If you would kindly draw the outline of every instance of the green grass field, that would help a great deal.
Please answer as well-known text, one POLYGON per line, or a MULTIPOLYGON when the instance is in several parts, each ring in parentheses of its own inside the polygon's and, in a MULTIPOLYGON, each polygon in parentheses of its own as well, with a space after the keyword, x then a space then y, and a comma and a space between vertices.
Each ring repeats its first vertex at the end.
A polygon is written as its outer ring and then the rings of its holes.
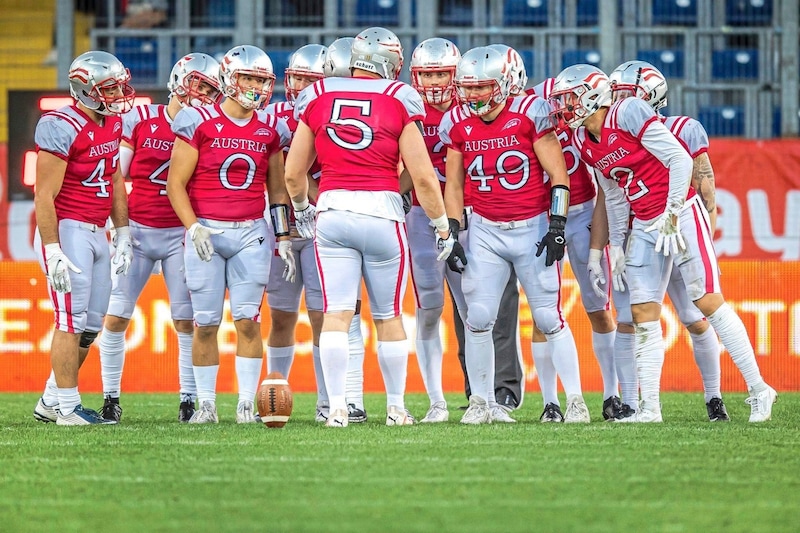
MULTIPOLYGON (((769 423, 749 425, 749 409, 740 393, 725 395, 732 423, 708 423, 701 394, 663 394, 664 425, 615 425, 599 421, 600 396, 586 396, 595 421, 589 426, 544 425, 537 422, 541 406, 538 393, 530 393, 523 408, 515 413, 519 424, 466 427, 457 423, 464 397, 449 395, 452 422, 444 425, 385 428, 384 396, 367 396, 368 423, 339 430, 324 428, 313 421, 314 396, 296 394, 294 416, 283 430, 270 430, 260 425, 236 426, 234 395, 222 395, 218 400, 221 423, 214 426, 188 426, 177 423, 177 395, 123 395, 123 423, 115 427, 59 427, 34 421, 31 415, 37 394, 0 394, 0 532, 76 531, 87 532, 231 531, 478 532, 777 532, 800 531, 800 394, 782 394, 769 423)), ((428 406, 424 395, 409 395, 407 406, 420 418, 428 406)), ((85 394, 84 403, 96 409, 102 402, 100 396, 85 394)))

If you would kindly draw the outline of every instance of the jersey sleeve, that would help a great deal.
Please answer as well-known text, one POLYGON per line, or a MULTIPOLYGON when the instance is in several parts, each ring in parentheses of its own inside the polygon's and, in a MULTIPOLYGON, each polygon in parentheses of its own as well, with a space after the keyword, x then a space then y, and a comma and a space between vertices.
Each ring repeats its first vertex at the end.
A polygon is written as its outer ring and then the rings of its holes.
POLYGON ((460 148, 456 147, 452 138, 452 132, 454 125, 452 114, 453 113, 449 112, 444 114, 438 128, 439 138, 446 147, 459 151, 461 151, 460 148))
POLYGON ((536 98, 527 109, 525 114, 532 122, 536 131, 536 139, 554 130, 550 115, 551 108, 548 101, 543 98, 536 98))
POLYGON ((291 142, 292 138, 292 132, 289 127, 286 120, 276 117, 276 129, 279 135, 280 141, 280 147, 284 148, 288 147, 291 142))
POLYGON ((135 126, 139 121, 140 113, 138 107, 134 107, 133 109, 122 116, 122 125, 123 129, 122 138, 125 142, 131 143, 135 126))
POLYGON ((709 139, 706 131, 700 122, 694 119, 690 118, 684 126, 680 133, 680 137, 686 145, 690 155, 694 158, 708 151, 709 145, 709 139))
POLYGON ((194 138, 195 132, 200 121, 200 117, 199 112, 195 109, 188 107, 182 109, 178 112, 173 120, 172 126, 172 130, 178 138, 197 148, 194 138))
POLYGON ((34 139, 38 149, 48 152, 64 160, 68 158, 71 147, 77 134, 76 130, 72 127, 65 124, 61 120, 54 116, 48 115, 44 115, 39 121, 36 127, 34 139))
POLYGON ((302 90, 295 100, 294 113, 294 117, 298 122, 302 120, 306 124, 305 113, 310 102, 311 102, 316 98, 318 86, 321 91, 322 87, 322 80, 320 80, 302 90))
POLYGON ((659 122, 653 109, 644 100, 634 97, 629 97, 621 101, 617 110, 617 115, 618 125, 621 129, 630 133, 635 137, 640 139, 645 129, 654 122, 659 122))
POLYGON ((396 94, 396 98, 401 101, 408 115, 408 121, 424 120, 425 116, 424 104, 421 97, 417 91, 407 84, 403 84, 403 86, 396 94))

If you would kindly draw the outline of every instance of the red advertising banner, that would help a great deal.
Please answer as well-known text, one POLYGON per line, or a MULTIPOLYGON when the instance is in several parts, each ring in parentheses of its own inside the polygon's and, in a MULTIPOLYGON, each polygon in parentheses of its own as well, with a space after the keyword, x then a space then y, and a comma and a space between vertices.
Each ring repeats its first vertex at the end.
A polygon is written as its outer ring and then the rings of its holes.
MULTIPOLYGON (((777 261, 749 262, 727 261, 722 263, 722 284, 727 299, 739 313, 747 328, 765 379, 779 391, 800 390, 800 264, 777 261)), ((49 347, 52 330, 52 309, 46 293, 44 276, 36 263, 3 261, 0 266, 3 282, 0 286, 0 391, 41 391, 50 369, 49 347)), ((171 325, 166 289, 162 278, 156 275, 148 284, 138 303, 127 337, 127 352, 122 389, 127 392, 169 392, 178 390, 177 365, 177 340, 171 325)), ((692 357, 689 336, 668 304, 661 314, 668 348, 661 386, 664 390, 702 391, 702 382, 692 357)), ((591 331, 580 301, 577 285, 568 266, 565 270, 563 293, 564 310, 578 345, 583 386, 586 391, 602 391, 601 375, 591 347, 591 331)), ((301 313, 301 322, 297 331, 297 352, 290 379, 294 391, 316 391, 311 356, 311 333, 305 313, 301 313)), ((452 308, 447 302, 442 323, 442 337, 445 348, 444 389, 450 392, 462 391, 464 380, 457 358, 457 346, 452 323, 452 308)), ((236 391, 234 364, 235 334, 228 308, 219 335, 221 362, 218 384, 219 392, 236 391)), ((377 342, 366 302, 361 324, 366 346, 365 390, 375 392, 383 391, 383 385, 375 353, 377 342)), ((528 391, 538 390, 530 349, 531 316, 523 297, 520 306, 521 333, 528 391)), ((101 392, 99 361, 96 342, 80 374, 81 391, 101 392)), ((745 383, 726 353, 722 353, 723 391, 745 391, 745 383)), ((413 295, 409 289, 403 302, 407 337, 413 340, 415 327, 413 295)), ((413 353, 412 340, 407 391, 421 393, 424 389, 413 353)), ((269 326, 269 312, 265 303, 262 329, 266 339, 269 326)))

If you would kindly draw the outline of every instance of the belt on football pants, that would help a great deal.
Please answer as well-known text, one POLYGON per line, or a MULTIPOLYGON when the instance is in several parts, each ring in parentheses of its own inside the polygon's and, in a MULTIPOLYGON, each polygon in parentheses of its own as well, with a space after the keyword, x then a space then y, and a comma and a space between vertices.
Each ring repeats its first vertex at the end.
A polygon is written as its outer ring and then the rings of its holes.
POLYGON ((508 230, 523 227, 533 226, 535 220, 539 215, 527 219, 504 222, 499 222, 488 219, 476 213, 473 213, 471 219, 471 223, 475 223, 477 222, 486 225, 496 227, 502 230, 508 230))
POLYGON ((213 228, 224 228, 231 229, 252 227, 256 221, 252 219, 248 220, 238 221, 220 221, 208 219, 203 219, 204 223, 203 224, 213 228))
POLYGON ((75 221, 75 225, 80 228, 88 230, 92 232, 103 231, 105 230, 105 225, 100 225, 88 223, 87 222, 75 221))

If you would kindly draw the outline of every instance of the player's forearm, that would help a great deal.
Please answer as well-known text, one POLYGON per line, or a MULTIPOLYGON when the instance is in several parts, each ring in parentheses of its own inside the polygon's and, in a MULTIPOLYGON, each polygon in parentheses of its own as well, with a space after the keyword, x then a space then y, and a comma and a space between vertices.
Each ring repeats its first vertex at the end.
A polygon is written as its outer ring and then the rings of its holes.
POLYGON ((34 199, 34 203, 37 226, 40 234, 43 245, 59 242, 58 222, 53 199, 41 198, 38 193, 34 199))
POLYGON ((665 209, 678 210, 685 202, 688 191, 693 170, 693 162, 691 157, 670 131, 660 122, 656 121, 647 128, 642 135, 642 146, 658 158, 669 169, 669 187, 665 209))
POLYGON ((115 227, 119 228, 129 225, 127 196, 127 192, 122 174, 118 169, 113 178, 114 183, 111 216, 111 219, 115 227))
POLYGON ((286 183, 284 177, 284 170, 283 153, 279 152, 270 156, 269 165, 269 171, 267 185, 269 200, 271 204, 289 204, 289 196, 286 187, 286 183))
POLYGON ((433 220, 446 214, 445 210, 445 206, 438 180, 433 172, 431 166, 431 172, 415 180, 414 183, 415 196, 428 217, 433 220))
POLYGON ((602 249, 608 244, 609 238, 608 220, 605 202, 605 194, 600 187, 597 197, 592 217, 590 232, 590 249, 602 249))
POLYGON ((711 222, 712 236, 716 226, 717 212, 715 194, 715 179, 713 170, 707 153, 704 153, 693 159, 693 167, 692 184, 704 205, 709 213, 711 222))
POLYGON ((179 183, 168 178, 167 183, 167 190, 168 198, 173 209, 183 225, 187 229, 197 222, 197 218, 192 207, 188 193, 184 184, 179 183))

